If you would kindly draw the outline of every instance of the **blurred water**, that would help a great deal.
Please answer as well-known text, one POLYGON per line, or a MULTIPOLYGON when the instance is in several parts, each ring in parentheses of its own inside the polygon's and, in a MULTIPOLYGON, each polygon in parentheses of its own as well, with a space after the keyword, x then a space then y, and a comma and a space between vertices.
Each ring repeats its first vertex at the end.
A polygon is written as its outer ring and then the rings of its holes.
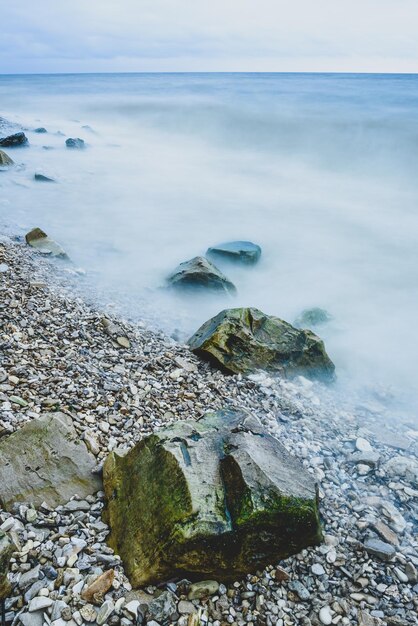
POLYGON ((120 304, 128 317, 152 316, 168 333, 177 328, 184 338, 224 306, 252 305, 291 321, 307 306, 324 306, 334 317, 334 321, 318 330, 337 366, 340 382, 358 387, 389 386, 416 407, 418 335, 415 325, 418 311, 418 178, 416 174, 418 151, 418 77, 405 75, 215 74, 110 74, 106 75, 0 76, 0 115, 27 128, 31 148, 8 151, 21 168, 0 173, 0 222, 20 234, 38 224, 60 242, 79 266, 83 266, 102 292, 120 304), (181 261, 205 252, 208 246, 230 239, 251 239, 263 247, 262 261, 256 268, 225 268, 240 292, 234 300, 178 298, 159 289, 167 273, 181 261), (65 149, 65 136, 82 137, 89 146, 84 152, 65 149), (57 178, 57 185, 34 182, 34 171, 57 178), (33 133, 37 126, 46 126, 48 134, 33 133))

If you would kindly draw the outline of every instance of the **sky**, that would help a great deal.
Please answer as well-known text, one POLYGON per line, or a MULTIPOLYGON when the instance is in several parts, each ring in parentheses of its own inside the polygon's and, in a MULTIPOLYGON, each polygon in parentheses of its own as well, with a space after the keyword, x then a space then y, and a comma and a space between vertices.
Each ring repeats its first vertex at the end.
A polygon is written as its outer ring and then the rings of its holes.
POLYGON ((267 71, 418 72, 418 0, 36 0, 0 0, 0 74, 13 73, 184 71, 267 71))

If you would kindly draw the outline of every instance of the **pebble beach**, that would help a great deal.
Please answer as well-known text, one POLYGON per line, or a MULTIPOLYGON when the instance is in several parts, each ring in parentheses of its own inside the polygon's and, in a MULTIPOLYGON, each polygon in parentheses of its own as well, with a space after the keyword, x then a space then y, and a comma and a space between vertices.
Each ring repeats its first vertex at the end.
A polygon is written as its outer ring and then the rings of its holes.
POLYGON ((110 450, 128 450, 146 435, 178 419, 198 420, 206 411, 240 406, 254 414, 291 454, 297 456, 318 483, 324 543, 233 582, 172 580, 160 585, 132 590, 120 558, 105 542, 109 529, 101 518, 105 495, 101 492, 81 500, 76 493, 68 503, 59 507, 19 505, 10 512, 0 509, 0 531, 15 543, 9 577, 12 591, 5 601, 5 623, 28 626, 80 626, 91 623, 127 626, 133 624, 202 626, 267 626, 336 624, 405 626, 418 623, 418 431, 412 423, 394 423, 383 395, 372 405, 345 408, 325 385, 299 377, 291 381, 263 374, 226 376, 194 356, 187 346, 141 323, 115 318, 110 307, 101 308, 84 297, 79 273, 62 261, 43 258, 23 242, 3 237, 0 243, 0 441, 42 414, 59 411, 70 417, 78 435, 98 461, 94 471, 100 477, 103 463, 110 450))

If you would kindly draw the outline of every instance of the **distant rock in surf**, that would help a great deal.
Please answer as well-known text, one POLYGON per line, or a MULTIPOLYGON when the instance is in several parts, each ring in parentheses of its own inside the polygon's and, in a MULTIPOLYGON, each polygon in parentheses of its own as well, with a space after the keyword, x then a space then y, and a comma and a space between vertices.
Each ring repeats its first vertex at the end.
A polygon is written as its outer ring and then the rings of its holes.
POLYGON ((10 166, 14 164, 14 162, 4 151, 0 150, 0 167, 6 167, 10 166))
POLYGON ((231 241, 233 242, 228 242, 215 246, 209 248, 206 253, 206 256, 212 260, 228 260, 245 264, 253 264, 257 263, 261 255, 261 247, 249 241, 231 241))
POLYGON ((52 239, 43 231, 39 228, 35 228, 26 234, 25 238, 27 243, 38 251, 43 254, 61 258, 68 259, 67 255, 61 246, 52 239))
POLYGON ((167 279, 169 285, 177 289, 187 290, 198 289, 235 294, 236 289, 232 282, 212 263, 204 257, 195 257, 190 260, 181 263, 167 279))
POLYGON ((47 131, 44 127, 40 127, 33 130, 35 131, 33 132, 41 134, 47 133, 47 131))
POLYGON ((39 173, 35 173, 34 175, 34 179, 37 181, 42 182, 56 182, 55 180, 51 178, 39 173))
POLYGON ((29 142, 24 132, 19 132, 0 139, 0 147, 18 147, 25 146, 29 144, 29 142))
POLYGON ((65 143, 66 143, 67 148, 76 149, 84 149, 85 147, 85 143, 83 139, 79 138, 68 138, 65 143))
POLYGON ((315 308, 306 309, 298 316, 294 322, 294 325, 298 328, 309 328, 313 326, 321 325, 328 322, 332 320, 332 316, 325 310, 318 307, 313 307, 315 308))
POLYGON ((328 382, 334 379, 335 366, 327 355, 322 339, 309 330, 299 330, 283 320, 273 316, 269 316, 254 308, 237 308, 223 311, 208 321, 189 339, 188 343, 193 352, 228 373, 240 373, 247 374, 260 369, 277 372, 285 376, 302 375, 312 379, 320 379, 328 382))

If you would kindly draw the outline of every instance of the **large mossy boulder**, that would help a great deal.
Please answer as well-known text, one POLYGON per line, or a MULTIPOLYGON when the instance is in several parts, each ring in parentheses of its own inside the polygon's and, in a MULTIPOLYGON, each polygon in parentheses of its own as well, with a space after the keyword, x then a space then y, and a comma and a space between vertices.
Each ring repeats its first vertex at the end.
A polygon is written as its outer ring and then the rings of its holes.
POLYGON ((28 245, 34 248, 39 252, 43 254, 64 259, 68 259, 68 256, 61 246, 51 238, 42 230, 39 228, 34 228, 24 236, 28 245))
POLYGON ((304 547, 317 544, 321 540, 316 485, 299 461, 288 453, 279 441, 265 431, 258 420, 245 411, 226 409, 205 415, 201 420, 178 422, 142 440, 123 457, 112 452, 105 462, 103 475, 106 498, 105 517, 111 528, 109 544, 121 557, 132 584, 136 587, 147 583, 164 581, 176 576, 192 578, 214 578, 218 580, 231 580, 300 551, 304 547))
POLYGON ((195 258, 182 263, 168 276, 167 281, 171 287, 185 291, 199 289, 232 294, 236 294, 236 289, 232 282, 212 263, 204 257, 193 257, 195 258))
POLYGON ((250 373, 259 369, 278 372, 285 376, 301 374, 307 377, 331 381, 334 377, 334 365, 326 353, 322 340, 311 331, 296 329, 290 324, 274 316, 269 316, 254 308, 236 308, 224 310, 209 320, 189 339, 189 345, 193 352, 229 373, 250 373))
POLYGON ((9 511, 15 502, 24 502, 39 505, 44 502, 53 507, 64 504, 74 495, 82 497, 93 494, 102 488, 101 481, 97 475, 92 473, 96 465, 95 457, 88 450, 74 428, 71 418, 63 413, 49 413, 27 423, 14 433, 0 440, 0 466, 1 470, 0 493, 0 507, 9 511))
POLYGON ((207 251, 206 256, 210 259, 216 261, 224 260, 246 264, 253 264, 257 263, 261 255, 261 247, 249 241, 231 241, 211 247, 207 251))
POLYGON ((7 535, 0 529, 0 600, 4 600, 10 595, 11 587, 7 577, 9 570, 10 560, 14 551, 17 550, 16 546, 11 542, 7 535))
POLYGON ((29 144, 28 140, 24 132, 19 132, 0 139, 0 147, 18 147, 25 146, 29 144))
POLYGON ((2 150, 0 150, 0 167, 8 167, 13 165, 14 163, 14 161, 2 150))

